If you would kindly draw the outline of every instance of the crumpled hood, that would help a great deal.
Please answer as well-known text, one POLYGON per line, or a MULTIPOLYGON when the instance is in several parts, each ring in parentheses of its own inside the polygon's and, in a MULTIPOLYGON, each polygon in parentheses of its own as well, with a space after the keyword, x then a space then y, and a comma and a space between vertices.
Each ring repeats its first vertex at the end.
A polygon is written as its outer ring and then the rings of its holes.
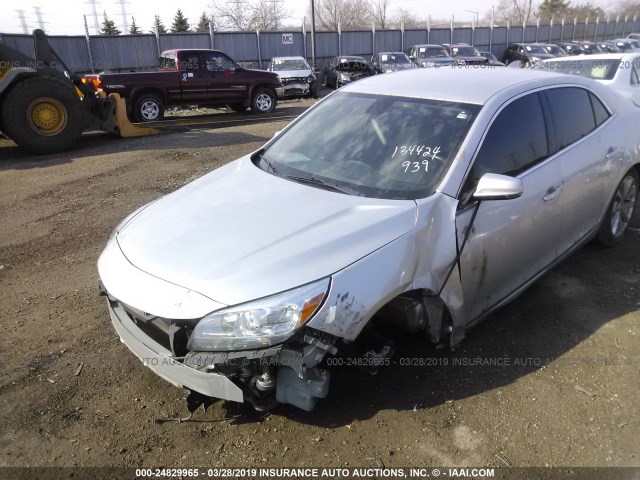
POLYGON ((152 275, 199 293, 223 304, 237 304, 289 289, 333 274, 411 230, 415 224, 417 208, 414 201, 385 200, 351 196, 300 184, 274 176, 257 168, 247 156, 212 172, 154 203, 134 217, 117 232, 116 239, 123 253, 134 266, 152 275))
POLYGON ((307 69, 303 70, 295 70, 277 71, 273 72, 279 75, 281 79, 296 78, 308 78, 312 74, 311 70, 307 69))

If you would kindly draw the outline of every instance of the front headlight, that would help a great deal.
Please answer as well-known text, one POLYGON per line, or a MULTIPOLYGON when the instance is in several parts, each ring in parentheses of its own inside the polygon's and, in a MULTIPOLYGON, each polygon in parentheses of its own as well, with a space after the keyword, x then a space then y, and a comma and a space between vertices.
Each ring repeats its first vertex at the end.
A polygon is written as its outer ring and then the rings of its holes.
POLYGON ((313 316, 324 300, 329 290, 329 277, 285 292, 214 312, 206 316, 197 324, 189 341, 188 348, 193 351, 221 351, 255 349, 263 348, 282 343, 290 337, 313 316))
POLYGON ((307 83, 311 84, 315 79, 315 76, 313 75, 309 75, 307 79, 307 83))
POLYGON ((339 74, 340 80, 345 81, 349 81, 349 77, 346 75, 342 73, 339 74))
POLYGON ((436 66, 435 62, 423 62, 423 66, 425 66, 427 68, 431 68, 436 66))

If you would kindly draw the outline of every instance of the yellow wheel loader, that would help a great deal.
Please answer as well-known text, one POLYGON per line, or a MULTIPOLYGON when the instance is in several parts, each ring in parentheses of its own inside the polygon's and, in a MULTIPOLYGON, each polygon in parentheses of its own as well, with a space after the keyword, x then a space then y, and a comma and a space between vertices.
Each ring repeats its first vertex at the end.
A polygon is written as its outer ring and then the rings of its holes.
POLYGON ((7 46, 0 43, 0 131, 20 146, 36 154, 56 153, 70 149, 84 130, 100 130, 121 136, 133 136, 155 134, 155 129, 132 126, 127 118, 124 101, 117 94, 106 97, 97 95, 91 86, 83 81, 82 76, 70 71, 51 47, 44 32, 40 30, 33 30, 35 58, 31 58, 7 46))

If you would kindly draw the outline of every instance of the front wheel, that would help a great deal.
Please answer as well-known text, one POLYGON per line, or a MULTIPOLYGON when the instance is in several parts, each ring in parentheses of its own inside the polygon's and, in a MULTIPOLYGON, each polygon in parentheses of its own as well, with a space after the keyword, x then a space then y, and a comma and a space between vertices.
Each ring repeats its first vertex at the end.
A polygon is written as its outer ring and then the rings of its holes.
POLYGON ((627 172, 617 188, 613 198, 601 225, 598 235, 598 239, 603 245, 612 246, 618 244, 622 240, 631 220, 637 200, 638 194, 638 174, 633 168, 627 172))
POLYGON ((36 75, 20 81, 8 91, 2 110, 2 131, 17 144, 30 151, 37 154, 55 153, 67 150, 72 147, 82 131, 81 111, 82 104, 72 84, 56 77, 52 77, 36 75))
POLYGON ((134 117, 137 122, 150 122, 162 120, 164 116, 164 106, 162 101, 156 94, 143 94, 134 102, 134 117))
POLYGON ((273 112, 276 106, 276 96, 273 91, 267 88, 257 88, 255 91, 252 99, 251 108, 254 113, 259 113, 264 114, 273 112))

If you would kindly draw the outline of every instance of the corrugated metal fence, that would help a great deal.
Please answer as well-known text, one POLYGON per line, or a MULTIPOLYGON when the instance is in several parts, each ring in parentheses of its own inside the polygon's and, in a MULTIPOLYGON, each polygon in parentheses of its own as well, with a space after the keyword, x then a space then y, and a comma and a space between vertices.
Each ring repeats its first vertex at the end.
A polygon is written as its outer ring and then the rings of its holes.
MULTIPOLYGON (((224 51, 241 64, 262 69, 273 56, 298 56, 311 57, 311 40, 309 32, 289 32, 228 32, 125 35, 115 36, 49 36, 51 45, 70 69, 80 73, 107 71, 124 71, 149 69, 155 67, 160 51, 176 48, 212 48, 224 51)), ((599 40, 623 37, 640 29, 640 21, 627 21, 579 23, 509 27, 448 28, 413 30, 403 30, 324 32, 316 32, 316 49, 318 68, 322 67, 327 58, 345 54, 368 56, 380 51, 402 51, 414 44, 429 43, 469 43, 481 50, 488 50, 500 57, 509 42, 550 42, 577 40, 599 40)), ((33 57, 35 52, 31 35, 13 34, 0 34, 0 42, 33 57)))

